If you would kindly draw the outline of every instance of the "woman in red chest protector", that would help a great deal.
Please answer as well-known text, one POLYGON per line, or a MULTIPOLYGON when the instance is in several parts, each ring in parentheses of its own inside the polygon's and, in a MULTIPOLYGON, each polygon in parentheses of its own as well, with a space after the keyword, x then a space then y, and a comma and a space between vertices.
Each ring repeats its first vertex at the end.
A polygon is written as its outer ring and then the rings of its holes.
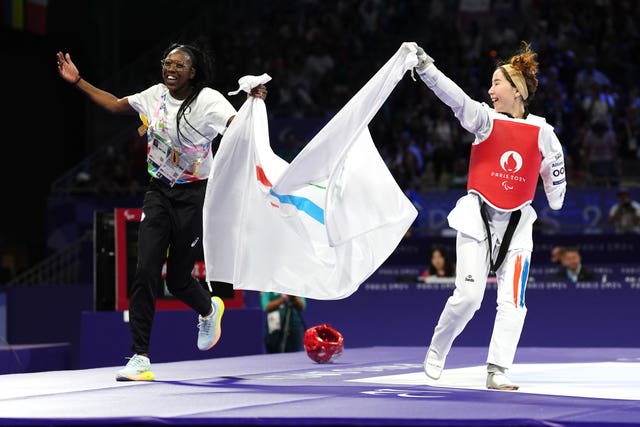
POLYGON ((463 128, 476 136, 471 151, 466 195, 460 198, 448 216, 448 223, 456 232, 456 272, 455 289, 447 301, 436 326, 424 362, 425 375, 437 380, 443 371, 446 358, 454 341, 480 306, 490 272, 495 272, 497 283, 497 311, 486 362, 488 371, 486 385, 488 389, 514 390, 518 388, 505 374, 513 363, 527 311, 524 298, 533 246, 532 227, 537 217, 531 203, 534 197, 539 174, 542 180, 549 206, 556 211, 563 206, 566 184, 562 147, 552 127, 543 118, 529 113, 527 106, 538 87, 536 75, 538 68, 537 56, 524 41, 520 50, 508 60, 497 65, 488 91, 493 107, 473 100, 435 66, 433 60, 419 46, 417 71, 423 81, 441 101, 450 107, 463 128))

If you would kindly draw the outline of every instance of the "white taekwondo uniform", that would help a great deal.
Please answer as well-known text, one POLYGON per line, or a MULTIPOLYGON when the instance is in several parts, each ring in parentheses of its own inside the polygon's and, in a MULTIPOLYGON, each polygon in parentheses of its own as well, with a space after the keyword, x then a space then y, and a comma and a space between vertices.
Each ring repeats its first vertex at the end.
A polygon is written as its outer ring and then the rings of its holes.
POLYGON ((421 78, 440 100, 450 107, 463 128, 475 136, 471 151, 467 194, 459 199, 448 217, 448 224, 457 231, 456 244, 456 288, 447 301, 429 345, 443 358, 448 354, 454 341, 479 308, 484 295, 488 277, 501 247, 506 245, 503 262, 495 266, 497 285, 497 312, 486 362, 509 369, 512 365, 526 315, 525 292, 533 244, 533 224, 538 216, 531 205, 535 192, 539 173, 541 177, 549 206, 556 211, 562 207, 566 188, 565 168, 562 147, 551 125, 547 124, 544 118, 530 114, 524 119, 514 119, 470 98, 462 89, 432 64, 425 69, 417 71, 421 78), (503 242, 511 216, 520 216, 509 242, 503 242))

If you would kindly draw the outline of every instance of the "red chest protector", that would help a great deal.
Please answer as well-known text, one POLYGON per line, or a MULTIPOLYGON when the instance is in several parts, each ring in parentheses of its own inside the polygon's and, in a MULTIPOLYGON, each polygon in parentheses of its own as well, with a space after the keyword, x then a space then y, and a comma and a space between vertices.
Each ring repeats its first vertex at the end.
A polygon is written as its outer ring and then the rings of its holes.
POLYGON ((540 128, 535 125, 499 119, 494 119, 493 130, 487 139, 481 143, 472 145, 470 157, 467 191, 471 191, 479 194, 492 206, 500 210, 509 211, 517 210, 534 199, 542 157, 538 147, 538 139, 540 128))

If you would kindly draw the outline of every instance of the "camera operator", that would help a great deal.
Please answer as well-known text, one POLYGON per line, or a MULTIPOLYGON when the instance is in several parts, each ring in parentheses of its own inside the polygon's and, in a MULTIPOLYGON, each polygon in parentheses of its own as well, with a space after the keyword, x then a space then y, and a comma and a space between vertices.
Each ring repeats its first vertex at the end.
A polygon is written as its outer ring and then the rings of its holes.
POLYGON ((631 233, 640 234, 640 203, 632 199, 629 190, 624 189, 620 189, 617 193, 618 202, 611 207, 609 212, 608 221, 609 224, 613 225, 617 234, 627 234, 631 233))

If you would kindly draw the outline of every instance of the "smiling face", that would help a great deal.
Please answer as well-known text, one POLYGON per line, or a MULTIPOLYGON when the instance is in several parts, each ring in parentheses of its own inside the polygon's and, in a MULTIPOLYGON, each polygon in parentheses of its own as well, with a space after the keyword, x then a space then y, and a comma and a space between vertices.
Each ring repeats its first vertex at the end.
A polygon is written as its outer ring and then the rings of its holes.
POLYGON ((498 112, 503 113, 507 113, 516 118, 522 118, 524 115, 524 105, 522 98, 517 90, 510 82, 507 78, 502 68, 497 68, 493 73, 491 86, 488 91, 490 97, 494 108, 498 112))
POLYGON ((191 60, 188 54, 179 49, 174 49, 164 58, 162 68, 162 74, 164 83, 168 88, 172 97, 176 99, 185 99, 191 93, 192 89, 190 81, 195 75, 195 70, 192 66, 191 60))

